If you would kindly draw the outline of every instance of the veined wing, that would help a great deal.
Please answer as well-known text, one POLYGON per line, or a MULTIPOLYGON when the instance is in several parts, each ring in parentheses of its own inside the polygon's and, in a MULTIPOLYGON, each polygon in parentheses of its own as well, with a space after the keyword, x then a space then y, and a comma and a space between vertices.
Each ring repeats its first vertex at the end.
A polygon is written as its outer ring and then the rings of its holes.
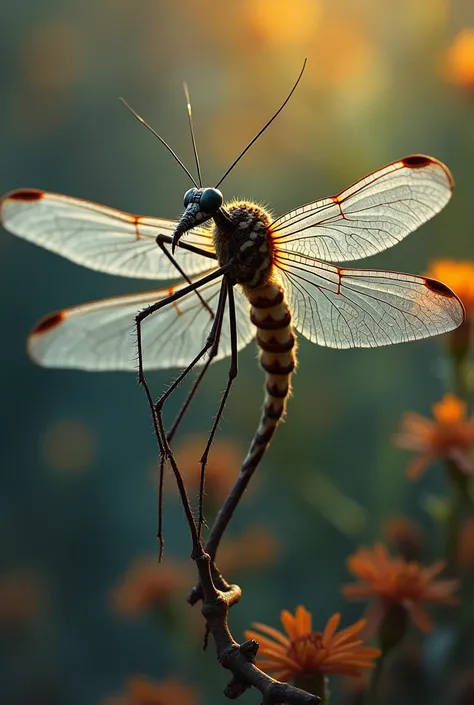
POLYGON ((397 243, 440 211, 450 199, 454 186, 452 175, 445 165, 433 158, 421 155, 412 155, 382 168, 363 178, 338 195, 304 205, 280 217, 271 226, 274 242, 279 250, 296 252, 323 260, 340 262, 360 259, 387 249, 397 243))
MULTIPOLYGON (((188 285, 186 280, 170 288, 102 300, 78 306, 51 314, 38 323, 30 335, 28 342, 28 351, 34 361, 45 367, 82 369, 91 371, 108 370, 137 371, 137 346, 134 320, 137 312, 188 285)), ((204 306, 195 291, 150 315, 142 324, 142 334, 144 365, 145 370, 160 368, 185 367, 203 347, 209 334, 218 300, 221 280, 221 278, 199 288, 199 292, 209 308, 204 306)), ((238 349, 242 349, 254 336, 254 328, 250 320, 249 305, 243 294, 235 288, 235 299, 238 349)), ((218 354, 215 359, 220 359, 230 354, 231 349, 228 310, 227 306, 223 321, 218 354)), ((208 357, 204 356, 199 364, 204 363, 208 357)))
MULTIPOLYGON (((176 226, 174 221, 136 216, 84 200, 31 189, 25 189, 11 192, 0 203, 0 213, 3 226, 12 233, 91 269, 121 276, 156 279, 176 279, 179 273, 155 242, 157 234, 172 235, 176 226)), ((189 276, 209 269, 211 263, 208 258, 181 248, 179 255, 179 264, 189 276)), ((209 253, 214 253, 212 237, 208 230, 198 227, 189 232, 185 242, 209 253)))
POLYGON ((443 284, 435 280, 403 273, 371 270, 345 269, 294 253, 277 253, 276 260, 292 312, 293 324, 299 332, 313 342, 333 348, 374 347, 420 339, 450 331, 460 325, 464 319, 464 307, 455 294, 443 284))

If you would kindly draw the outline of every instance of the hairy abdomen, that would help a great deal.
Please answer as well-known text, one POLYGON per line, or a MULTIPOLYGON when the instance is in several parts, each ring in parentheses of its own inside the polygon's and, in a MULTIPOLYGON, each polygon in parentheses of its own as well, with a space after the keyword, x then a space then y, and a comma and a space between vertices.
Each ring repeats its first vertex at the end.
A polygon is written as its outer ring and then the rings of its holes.
POLYGON ((291 377, 296 365, 295 349, 296 343, 291 324, 291 313, 285 300, 283 288, 275 282, 255 289, 244 287, 251 306, 251 320, 257 328, 257 343, 260 348, 260 363, 266 374, 264 405, 259 425, 243 464, 242 471, 251 471, 257 466, 285 412, 287 399, 291 390, 291 377))

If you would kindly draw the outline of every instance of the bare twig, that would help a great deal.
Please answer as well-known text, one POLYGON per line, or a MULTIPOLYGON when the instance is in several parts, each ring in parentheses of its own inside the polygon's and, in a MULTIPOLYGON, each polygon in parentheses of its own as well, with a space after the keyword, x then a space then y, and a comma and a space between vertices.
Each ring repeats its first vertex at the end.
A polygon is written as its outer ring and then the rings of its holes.
POLYGON ((249 688, 254 687, 262 693, 264 705, 276 705, 282 703, 289 703, 297 705, 315 705, 321 701, 318 697, 288 684, 277 681, 260 670, 254 663, 259 644, 253 640, 238 644, 232 636, 228 624, 228 613, 231 606, 241 598, 241 590, 239 586, 225 584, 227 589, 218 591, 214 583, 212 561, 209 555, 202 549, 200 557, 195 557, 202 594, 202 612, 208 628, 214 639, 219 662, 225 668, 231 671, 232 677, 224 692, 229 699, 235 699, 249 688))
MULTIPOLYGON (((288 703, 296 705, 317 705, 320 701, 319 697, 285 683, 277 681, 259 669, 255 664, 255 659, 258 649, 258 642, 251 640, 240 644, 233 638, 228 625, 228 615, 230 607, 239 601, 242 593, 239 585, 229 585, 220 574, 209 554, 205 552, 192 512, 181 475, 163 429, 161 416, 158 412, 156 419, 160 440, 163 444, 163 453, 170 463, 176 479, 192 538, 192 557, 197 566, 202 603, 202 613, 206 621, 206 625, 214 640, 219 663, 233 674, 224 692, 229 699, 236 699, 250 687, 254 687, 261 692, 263 705, 278 705, 282 703, 288 703)), ((238 498, 234 503, 234 509, 238 502, 238 498)))

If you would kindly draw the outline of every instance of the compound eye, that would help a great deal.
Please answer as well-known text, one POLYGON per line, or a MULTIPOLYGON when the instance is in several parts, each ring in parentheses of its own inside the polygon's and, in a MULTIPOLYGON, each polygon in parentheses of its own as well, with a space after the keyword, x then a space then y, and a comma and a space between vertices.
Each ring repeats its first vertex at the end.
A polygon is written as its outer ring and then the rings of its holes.
POLYGON ((193 196, 196 192, 196 188, 192 188, 185 192, 185 194, 183 200, 184 204, 185 209, 189 204, 190 203, 193 196))
POLYGON ((216 213, 222 205, 223 201, 223 196, 221 192, 217 189, 213 188, 205 188, 200 198, 200 205, 202 213, 211 214, 216 213))

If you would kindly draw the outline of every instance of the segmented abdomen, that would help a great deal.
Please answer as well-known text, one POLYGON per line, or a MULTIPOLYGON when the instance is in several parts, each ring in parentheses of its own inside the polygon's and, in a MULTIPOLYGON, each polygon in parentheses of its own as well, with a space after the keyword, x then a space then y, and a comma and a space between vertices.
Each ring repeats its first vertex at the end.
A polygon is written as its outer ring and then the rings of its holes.
POLYGON ((251 321, 257 328, 256 340, 260 348, 260 363, 266 374, 265 397, 260 423, 243 464, 242 471, 251 471, 257 466, 285 412, 287 399, 291 390, 291 377, 296 365, 295 348, 296 343, 291 324, 291 314, 286 302, 283 289, 277 284, 269 284, 257 289, 247 289, 246 293, 251 305, 251 321))

